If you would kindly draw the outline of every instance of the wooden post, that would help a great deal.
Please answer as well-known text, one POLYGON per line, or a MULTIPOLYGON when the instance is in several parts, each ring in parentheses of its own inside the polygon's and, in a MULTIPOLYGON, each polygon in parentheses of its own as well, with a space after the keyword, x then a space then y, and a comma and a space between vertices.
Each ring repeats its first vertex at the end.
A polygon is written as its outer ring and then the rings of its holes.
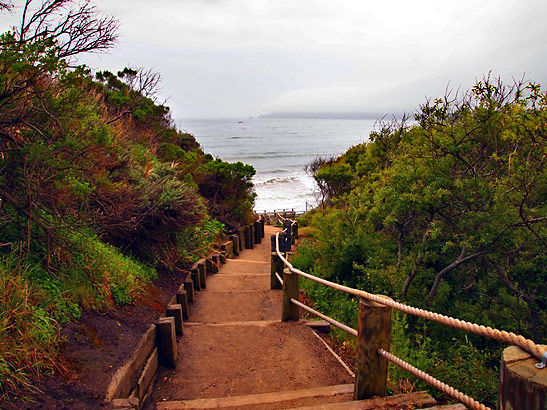
POLYGON ((254 239, 254 243, 256 244, 260 244, 261 242, 260 226, 260 222, 259 221, 255 221, 253 225, 254 239))
POLYGON ((293 224, 294 238, 297 239, 298 239, 298 222, 295 222, 294 226, 293 224))
POLYGON ((295 254, 295 252, 286 252, 285 251, 284 256, 287 260, 287 261, 292 263, 293 262, 293 258, 295 254))
POLYGON ((250 227, 248 226, 246 226, 244 231, 245 239, 244 237, 245 243, 245 248, 247 249, 251 249, 250 232, 250 227))
POLYGON ((201 287, 204 289, 206 288, 206 265, 205 261, 202 261, 198 266, 198 273, 201 287))
POLYGON ((193 282, 194 288, 197 291, 201 291, 202 285, 201 287, 201 282, 199 274, 199 270, 197 266, 191 269, 191 277, 193 282))
POLYGON ((271 251, 274 252, 276 251, 276 235, 271 235, 271 251))
POLYGON ((195 302, 194 301, 194 287, 192 278, 191 278, 189 274, 184 283, 184 288, 186 292, 188 301, 191 303, 195 302))
POLYGON ((239 256, 240 251, 239 246, 239 236, 237 235, 231 235, 231 239, 233 243, 233 252, 235 256, 239 256))
POLYGON ((265 219, 261 219, 261 238, 265 238, 265 219))
POLYGON ((177 355, 177 349, 175 331, 175 319, 172 317, 163 317, 156 322, 158 351, 160 357, 164 363, 172 367, 176 367, 177 355))
POLYGON ((175 330, 177 334, 182 335, 183 335, 183 323, 182 306, 179 304, 171 304, 166 307, 166 313, 167 317, 172 317, 174 318, 175 330))
POLYGON ((212 269, 211 273, 215 274, 218 273, 220 262, 220 258, 218 254, 214 254, 211 256, 212 264, 212 269))
POLYGON ((245 229, 244 227, 240 227, 238 230, 239 244, 239 250, 242 251, 243 251, 245 243, 245 229))
POLYGON ((249 248, 252 249, 254 248, 254 224, 251 223, 248 227, 249 231, 249 248))
POLYGON ((277 289, 278 290, 283 289, 283 285, 280 283, 275 274, 277 272, 281 278, 283 276, 284 264, 282 260, 279 257, 276 252, 271 252, 271 290, 277 289))
POLYGON ((189 308, 187 294, 185 290, 181 289, 179 289, 176 293, 176 302, 181 305, 183 317, 184 321, 189 319, 189 308))
POLYGON ((226 254, 225 252, 221 252, 219 256, 220 262, 221 264, 225 264, 226 262, 226 258, 227 260, 226 254))
POLYGON ((280 251, 285 252, 287 252, 291 251, 291 233, 292 229, 291 222, 287 220, 283 222, 283 227, 286 232, 284 235, 280 235, 280 251))
POLYGON ((300 310, 298 306, 290 302, 290 298, 297 300, 299 299, 299 276, 291 271, 286 267, 283 271, 283 288, 282 321, 298 321, 299 319, 300 310))
POLYGON ((212 274, 213 272, 213 263, 212 258, 207 258, 205 262, 206 262, 206 272, 212 274))
POLYGON ((357 366, 355 379, 354 400, 361 400, 370 398, 373 396, 386 396, 386 390, 388 360, 376 354, 379 348, 389 351, 392 322, 391 323, 392 312, 391 308, 369 300, 361 299, 359 305, 359 314, 358 318, 359 328, 358 332, 357 361, 357 366))
POLYGON ((543 410, 547 408, 547 368, 541 369, 536 368, 535 365, 539 360, 516 346, 510 346, 503 351, 500 370, 501 380, 499 387, 498 406, 498 410, 543 410))

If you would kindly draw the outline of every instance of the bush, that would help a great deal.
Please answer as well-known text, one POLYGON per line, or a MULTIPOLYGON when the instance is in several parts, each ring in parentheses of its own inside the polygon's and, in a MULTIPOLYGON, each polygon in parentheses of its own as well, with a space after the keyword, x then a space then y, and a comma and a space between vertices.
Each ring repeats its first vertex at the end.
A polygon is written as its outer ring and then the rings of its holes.
MULTIPOLYGON (((427 101, 420 109, 412 126, 401 123, 386 124, 371 134, 369 142, 353 147, 342 157, 312 164, 321 193, 329 206, 312 212, 301 220, 317 230, 311 251, 307 244, 295 259, 307 269, 333 281, 405 301, 409 304, 485 325, 514 331, 541 343, 544 339, 547 299, 542 291, 546 279, 547 197, 547 172, 545 167, 547 144, 547 94, 535 83, 506 86, 487 77, 461 99, 449 97, 427 101)), ((459 331, 432 323, 427 326, 413 319, 408 319, 408 333, 403 320, 395 329, 394 347, 411 362, 442 377, 443 381, 483 398, 488 404, 494 401, 499 345, 487 339, 471 336, 467 339, 459 331), (469 385, 460 374, 476 382, 469 385)), ((340 303, 341 297, 312 287, 314 302, 325 308, 340 303)), ((392 378, 403 376, 394 370, 392 378)))
POLYGON ((27 267, 19 262, 18 256, 14 253, 0 257, 0 400, 19 394, 32 387, 30 383, 30 377, 38 378, 51 374, 55 367, 55 356, 57 352, 59 339, 59 326, 37 299, 40 290, 30 283, 26 277, 27 267))

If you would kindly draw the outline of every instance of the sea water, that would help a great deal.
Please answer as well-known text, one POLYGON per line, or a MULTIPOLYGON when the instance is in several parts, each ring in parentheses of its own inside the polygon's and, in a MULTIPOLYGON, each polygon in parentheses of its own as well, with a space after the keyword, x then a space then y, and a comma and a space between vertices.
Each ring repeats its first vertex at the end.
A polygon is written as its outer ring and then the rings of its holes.
POLYGON ((228 162, 240 161, 255 166, 256 174, 253 180, 256 194, 255 207, 256 212, 286 209, 305 210, 317 205, 318 197, 313 178, 304 171, 305 166, 316 158, 338 156, 354 145, 367 141, 370 133, 374 128, 375 120, 333 119, 289 119, 260 118, 256 119, 214 119, 182 120, 178 121, 179 128, 194 135, 205 151, 228 162))

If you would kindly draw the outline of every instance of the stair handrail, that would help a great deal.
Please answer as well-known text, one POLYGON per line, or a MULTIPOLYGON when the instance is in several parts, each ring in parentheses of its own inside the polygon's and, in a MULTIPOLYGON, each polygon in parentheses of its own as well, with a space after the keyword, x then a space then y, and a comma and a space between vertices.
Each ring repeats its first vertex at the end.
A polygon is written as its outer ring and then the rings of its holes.
MULTIPOLYGON (((398 310, 404 313, 416 316, 475 334, 520 347, 543 362, 547 359, 547 349, 524 337, 511 332, 503 331, 430 311, 410 306, 393 300, 386 296, 374 294, 326 280, 297 269, 290 263, 280 250, 279 241, 280 234, 285 235, 286 229, 281 232, 277 232, 275 236, 275 253, 286 269, 285 273, 292 273, 319 283, 336 290, 398 310)), ((417 377, 474 410, 491 410, 489 408, 470 397, 424 372, 383 349, 378 349, 377 354, 417 377)), ((358 336, 358 331, 331 318, 319 312, 300 302, 295 298, 289 298, 290 303, 324 320, 354 336, 358 336)), ((282 278, 275 272, 276 277, 285 289, 282 278)), ((295 225, 295 221, 291 219, 291 227, 295 225)))

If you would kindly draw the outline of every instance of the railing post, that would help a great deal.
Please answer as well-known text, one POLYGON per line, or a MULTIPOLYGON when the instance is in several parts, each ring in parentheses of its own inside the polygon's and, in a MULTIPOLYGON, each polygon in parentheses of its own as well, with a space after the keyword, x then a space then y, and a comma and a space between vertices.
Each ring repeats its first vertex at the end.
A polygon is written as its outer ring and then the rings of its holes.
POLYGON ((539 361, 530 354, 515 346, 507 347, 503 352, 501 363, 501 381, 499 386, 498 407, 499 410, 511 410, 515 409, 530 410, 538 410, 547 408, 547 369, 539 369, 534 366, 539 361))
POLYGON ((298 222, 295 222, 294 226, 293 224, 294 238, 297 239, 298 239, 298 222))
POLYGON ((291 271, 286 267, 283 271, 283 293, 282 316, 282 321, 299 321, 299 307, 294 304, 289 300, 292 298, 298 301, 299 297, 299 276, 291 271))
POLYGON ((357 359, 357 366, 355 378, 354 400, 361 400, 369 398, 373 396, 386 396, 386 391, 388 361, 377 354, 378 349, 383 349, 389 351, 392 324, 391 320, 392 314, 392 308, 365 299, 361 299, 359 305, 359 312, 358 321, 359 325, 358 334, 357 359))
POLYGON ((281 278, 283 274, 284 264, 275 251, 271 253, 271 289, 276 290, 283 289, 283 285, 279 281, 275 273, 277 272, 281 278))
MULTIPOLYGON (((280 243, 280 251, 287 252, 291 251, 292 233, 292 222, 289 220, 285 220, 283 224, 283 229, 287 231, 285 233, 282 237, 285 245, 283 246, 282 247, 280 243)), ((280 236, 280 241, 281 239, 281 234, 280 236)))

